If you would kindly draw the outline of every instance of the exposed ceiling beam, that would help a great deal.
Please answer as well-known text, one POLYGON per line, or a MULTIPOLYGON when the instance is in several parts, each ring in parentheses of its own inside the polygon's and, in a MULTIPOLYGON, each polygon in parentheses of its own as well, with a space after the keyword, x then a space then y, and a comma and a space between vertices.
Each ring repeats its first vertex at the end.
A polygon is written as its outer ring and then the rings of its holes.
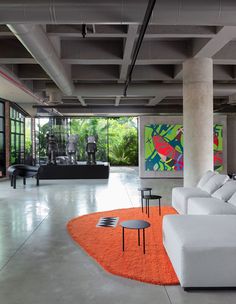
MULTIPOLYGON (((121 1, 112 0, 108 1, 92 1, 92 6, 90 1, 78 0, 71 0, 69 6, 67 0, 55 1, 30 1, 3 0, 0 4, 0 19, 2 24, 13 23, 35 23, 37 18, 37 22, 43 24, 80 24, 84 22, 88 24, 99 23, 114 23, 118 24, 135 23, 140 23, 145 10, 146 2, 141 0, 135 1, 131 0, 121 1)), ((177 25, 231 25, 236 25, 236 5, 235 1, 203 1, 189 0, 185 2, 181 1, 165 0, 159 0, 158 5, 155 9, 152 18, 152 24, 158 24, 169 25, 171 21, 177 25)))
MULTIPOLYGON (((167 26, 157 25, 150 25, 146 33, 145 38, 149 39, 166 38, 211 38, 215 36, 217 27, 213 26, 185 26, 171 25, 167 26)), ((120 30, 112 24, 98 25, 100 24, 92 24, 93 31, 87 33, 86 37, 95 38, 127 38, 127 33, 122 30, 125 25, 120 25, 121 28, 120 30)), ((77 24, 73 25, 58 24, 56 25, 47 25, 47 34, 50 36, 58 36, 62 38, 66 37, 69 38, 81 38, 81 32, 80 25, 77 24)), ((136 33, 136 37, 138 37, 138 33, 136 33)))
POLYGON ((119 106, 121 98, 121 96, 116 96, 115 101, 115 105, 116 107, 119 106))
POLYGON ((0 64, 37 64, 37 63, 34 58, 5 58, 1 57, 0 60, 0 64))
POLYGON ((154 106, 161 102, 166 96, 157 96, 153 98, 149 101, 148 106, 154 106))
MULTIPOLYGON (((234 38, 236 37, 236 26, 223 26, 217 33, 214 37, 208 40, 204 39, 195 39, 193 40, 192 51, 192 56, 193 58, 206 57, 211 58, 223 48, 230 41, 234 38)), ((182 64, 181 66, 177 65, 175 71, 174 79, 182 79, 182 64)), ((217 59, 215 59, 214 62, 217 62, 217 59)))
MULTIPOLYGON (((135 106, 118 106, 120 107, 104 106, 80 107, 73 105, 57 105, 56 108, 57 109, 66 116, 84 114, 84 115, 103 114, 112 115, 110 114, 129 115, 157 114, 166 113, 182 113, 183 110, 182 105, 164 105, 155 107, 135 106)), ((38 108, 50 109, 52 107, 48 106, 44 107, 40 106, 32 106, 38 108)))
POLYGON ((51 78, 65 95, 73 95, 74 86, 70 77, 67 70, 66 70, 50 40, 41 26, 32 24, 16 24, 12 25, 8 25, 8 27, 15 35, 18 39, 25 47, 51 78))
MULTIPOLYGON (((176 97, 182 96, 182 90, 183 88, 181 83, 175 83, 159 84, 153 83, 155 84, 131 84, 128 91, 128 97, 155 96, 171 96, 176 97)), ((75 87, 75 92, 77 96, 101 97, 108 96, 106 97, 123 96, 123 84, 76 84, 75 87)), ((214 84, 214 96, 228 96, 236 92, 236 86, 234 83, 230 84, 227 83, 223 84, 214 84)))
POLYGON ((174 69, 174 73, 173 78, 176 80, 181 80, 182 78, 183 72, 183 68, 182 64, 180 65, 175 65, 174 69))
POLYGON ((42 98, 36 94, 23 82, 19 79, 15 73, 6 67, 1 65, 0 68, 0 97, 12 101, 25 102, 23 103, 33 102, 37 102, 41 104, 44 102, 43 98, 42 98))
POLYGON ((231 40, 236 37, 236 26, 223 26, 218 32, 215 36, 202 46, 201 45, 199 49, 199 41, 198 39, 194 40, 193 47, 193 56, 194 58, 203 57, 207 57, 211 58, 212 57, 219 51, 231 40))
POLYGON ((86 105, 86 104, 83 97, 81 96, 77 96, 78 99, 81 104, 81 105, 85 107, 86 105))
POLYGON ((96 34, 96 28, 95 24, 92 24, 93 33, 96 34))
POLYGON ((138 29, 138 25, 129 25, 128 30, 128 31, 124 47, 123 57, 123 61, 121 66, 120 69, 120 81, 125 81, 125 80, 127 76, 129 65, 131 61, 131 57, 135 42, 138 29))

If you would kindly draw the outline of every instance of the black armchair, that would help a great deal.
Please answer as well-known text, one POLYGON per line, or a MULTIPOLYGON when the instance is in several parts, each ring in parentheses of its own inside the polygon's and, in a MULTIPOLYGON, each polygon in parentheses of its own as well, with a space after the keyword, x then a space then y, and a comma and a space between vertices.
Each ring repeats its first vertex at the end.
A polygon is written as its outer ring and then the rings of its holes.
POLYGON ((17 165, 13 165, 8 168, 8 172, 10 177, 11 182, 11 186, 15 189, 16 189, 16 180, 17 176, 22 177, 23 177, 23 183, 25 186, 26 182, 26 178, 33 177, 37 178, 36 179, 36 185, 39 186, 39 174, 38 176, 39 167, 26 165, 22 164, 15 164, 17 165))

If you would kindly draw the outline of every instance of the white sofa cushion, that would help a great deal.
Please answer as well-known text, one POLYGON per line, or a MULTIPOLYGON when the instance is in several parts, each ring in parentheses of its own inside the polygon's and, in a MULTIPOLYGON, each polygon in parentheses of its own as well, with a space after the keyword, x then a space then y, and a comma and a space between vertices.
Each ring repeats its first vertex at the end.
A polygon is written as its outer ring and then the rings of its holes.
POLYGON ((236 207, 236 193, 234 193, 230 199, 229 198, 228 203, 236 207))
POLYGON ((225 287, 236 286, 236 215, 211 215, 207 216, 195 215, 165 215, 163 221, 163 243, 169 257, 182 287, 225 287))
POLYGON ((221 187, 228 179, 229 181, 229 176, 227 175, 219 174, 215 174, 215 175, 211 177, 201 189, 204 191, 209 192, 207 193, 211 194, 221 187))
POLYGON ((216 173, 210 170, 208 170, 202 177, 199 181, 197 185, 198 188, 202 189, 202 188, 211 177, 213 177, 216 173))
POLYGON ((187 214, 188 206, 188 199, 191 197, 210 197, 210 194, 204 191, 199 188, 193 187, 194 188, 182 187, 177 187, 172 189, 172 206, 176 209, 179 214, 187 214))
POLYGON ((227 181, 225 184, 212 194, 212 197, 220 199, 226 201, 228 201, 231 197, 236 191, 236 181, 234 180, 229 180, 231 181, 227 181))
POLYGON ((229 204, 222 200, 215 198, 190 198, 188 201, 188 214, 191 215, 211 215, 236 214, 236 209, 233 205, 229 204))

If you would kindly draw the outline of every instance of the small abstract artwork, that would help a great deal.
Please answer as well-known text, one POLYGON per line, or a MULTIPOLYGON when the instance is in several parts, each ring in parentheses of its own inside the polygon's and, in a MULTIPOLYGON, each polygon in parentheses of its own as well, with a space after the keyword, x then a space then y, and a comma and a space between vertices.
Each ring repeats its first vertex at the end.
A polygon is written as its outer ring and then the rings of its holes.
MULTIPOLYGON (((145 126, 145 171, 183 171, 184 162, 183 158, 184 148, 183 144, 184 138, 183 125, 177 124, 151 124, 145 126)), ((218 124, 214 125, 214 164, 215 170, 220 171, 223 169, 223 126, 218 124)))
POLYGON ((119 217, 101 217, 98 222, 96 226, 97 227, 114 227, 112 228, 116 227, 119 220, 119 217))

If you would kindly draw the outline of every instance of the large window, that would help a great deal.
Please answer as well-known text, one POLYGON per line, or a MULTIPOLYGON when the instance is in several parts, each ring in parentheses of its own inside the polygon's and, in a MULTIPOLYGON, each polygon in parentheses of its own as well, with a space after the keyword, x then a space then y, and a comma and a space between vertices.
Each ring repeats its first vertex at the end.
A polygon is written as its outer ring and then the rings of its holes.
POLYGON ((0 177, 4 176, 5 174, 5 118, 4 120, 5 114, 5 110, 4 103, 0 101, 0 177))
POLYGON ((31 122, 31 118, 27 118, 26 116, 25 121, 25 164, 32 165, 34 160, 33 161, 33 156, 32 147, 33 149, 32 142, 32 135, 31 122))
POLYGON ((137 124, 137 117, 120 117, 118 118, 108 118, 109 124, 108 128, 109 142, 109 162, 113 165, 129 165, 138 166, 138 147, 137 124))
POLYGON ((71 134, 78 134, 79 136, 79 142, 78 146, 79 150, 79 159, 83 161, 87 160, 86 159, 86 140, 87 136, 93 135, 97 137, 97 148, 98 150, 96 154, 96 159, 99 161, 107 161, 108 159, 108 128, 108 123, 106 118, 102 118, 98 117, 99 118, 75 118, 71 119, 71 134))
POLYGON ((138 147, 137 124, 137 117, 131 117, 107 118, 104 117, 67 118, 40 118, 36 119, 36 149, 38 162, 43 162, 47 159, 46 152, 46 133, 51 132, 56 136, 59 148, 58 151, 58 156, 66 155, 66 138, 67 134, 79 134, 78 147, 78 161, 86 161, 87 157, 85 149, 87 136, 92 135, 96 136, 98 138, 97 143, 98 150, 96 154, 96 159, 99 161, 109 161, 113 165, 125 165, 134 166, 138 165, 138 147))
POLYGON ((10 114, 11 134, 11 147, 10 160, 11 164, 13 164, 24 163, 25 157, 25 119, 24 115, 12 107, 10 107, 10 114))

